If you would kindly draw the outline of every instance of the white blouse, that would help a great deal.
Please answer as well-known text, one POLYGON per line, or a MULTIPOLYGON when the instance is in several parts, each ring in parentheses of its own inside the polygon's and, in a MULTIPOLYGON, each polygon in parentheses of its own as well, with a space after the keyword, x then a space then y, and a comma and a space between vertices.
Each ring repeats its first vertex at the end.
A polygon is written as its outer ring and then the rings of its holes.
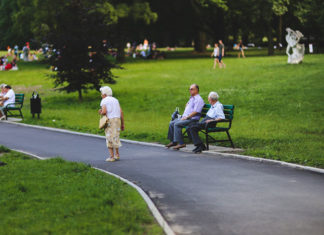
POLYGON ((102 99, 102 100, 100 104, 101 108, 104 104, 106 106, 107 114, 106 114, 109 119, 115 118, 119 118, 121 117, 121 113, 119 101, 116 98, 109 96, 102 99))

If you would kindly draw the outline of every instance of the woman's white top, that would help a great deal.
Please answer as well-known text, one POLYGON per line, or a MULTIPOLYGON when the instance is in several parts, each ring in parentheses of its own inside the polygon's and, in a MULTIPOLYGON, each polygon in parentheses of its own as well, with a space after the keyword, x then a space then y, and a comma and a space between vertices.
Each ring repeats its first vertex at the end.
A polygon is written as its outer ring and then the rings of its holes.
POLYGON ((214 57, 218 56, 219 54, 219 48, 217 47, 218 48, 214 48, 214 52, 213 53, 214 57))
POLYGON ((13 90, 11 88, 4 96, 5 98, 9 98, 8 99, 4 101, 4 107, 8 105, 9 104, 14 104, 15 102, 15 94, 13 90))
POLYGON ((103 107, 104 104, 106 106, 107 114, 108 119, 116 118, 120 118, 121 117, 121 113, 119 101, 115 98, 110 96, 108 96, 101 100, 100 106, 103 107))
POLYGON ((218 101, 213 105, 212 105, 210 109, 208 111, 206 115, 211 118, 214 119, 225 119, 224 110, 223 105, 218 101))

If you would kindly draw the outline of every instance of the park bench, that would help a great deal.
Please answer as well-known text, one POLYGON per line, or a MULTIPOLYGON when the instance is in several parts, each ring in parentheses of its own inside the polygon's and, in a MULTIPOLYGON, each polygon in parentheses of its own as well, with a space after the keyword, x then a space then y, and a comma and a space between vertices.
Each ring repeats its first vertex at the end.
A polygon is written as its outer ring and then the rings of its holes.
MULTIPOLYGON (((224 120, 216 121, 209 122, 205 127, 206 128, 201 130, 201 132, 205 135, 206 143, 207 150, 209 150, 209 145, 210 143, 223 142, 230 142, 232 148, 234 148, 234 146, 233 142, 229 133, 230 127, 231 129, 232 122, 234 115, 234 105, 223 105, 224 109, 225 118, 224 120), (222 140, 215 139, 211 134, 217 132, 226 132, 228 139, 222 140), (221 124, 219 123, 225 123, 225 126, 217 126, 217 124, 221 124)), ((205 104, 202 111, 201 116, 203 119, 206 115, 211 106, 210 104, 205 104)), ((186 130, 184 134, 186 134, 188 130, 186 130)))
POLYGON ((15 103, 13 104, 9 104, 5 107, 4 112, 6 116, 6 119, 8 119, 8 117, 19 117, 23 118, 23 115, 21 110, 23 106, 24 98, 24 94, 15 94, 15 103), (11 113, 14 111, 19 111, 19 114, 15 114, 11 113))

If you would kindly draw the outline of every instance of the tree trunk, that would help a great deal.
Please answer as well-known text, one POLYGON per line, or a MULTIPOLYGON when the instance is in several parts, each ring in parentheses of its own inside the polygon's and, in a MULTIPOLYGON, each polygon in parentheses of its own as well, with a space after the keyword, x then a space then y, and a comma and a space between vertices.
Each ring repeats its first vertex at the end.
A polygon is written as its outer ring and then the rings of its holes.
MULTIPOLYGON (((283 40, 282 34, 283 30, 282 32, 283 24, 283 17, 281 14, 279 17, 279 28, 278 33, 279 31, 278 40, 278 45, 281 44, 282 46, 282 38, 283 40)), ((281 49, 283 48, 279 46, 280 51, 281 49)))
POLYGON ((79 101, 82 101, 83 99, 82 95, 82 91, 80 88, 78 91, 78 97, 79 101))
POLYGON ((197 34, 196 35, 194 48, 196 52, 205 52, 206 50, 206 33, 202 31, 197 31, 197 34))
POLYGON ((118 43, 117 48, 117 55, 116 59, 118 63, 119 62, 120 63, 125 61, 125 44, 127 44, 121 41, 122 42, 118 43))
POLYGON ((269 28, 268 39, 268 54, 269 56, 274 54, 273 41, 272 28, 270 27, 269 26, 270 30, 269 28))

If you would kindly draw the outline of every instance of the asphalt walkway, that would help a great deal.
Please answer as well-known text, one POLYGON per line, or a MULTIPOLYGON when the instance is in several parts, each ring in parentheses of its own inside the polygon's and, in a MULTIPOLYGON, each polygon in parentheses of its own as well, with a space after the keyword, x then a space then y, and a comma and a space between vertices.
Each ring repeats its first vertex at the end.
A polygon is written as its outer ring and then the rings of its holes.
POLYGON ((250 161, 219 156, 201 155, 169 150, 163 148, 123 143, 121 150, 121 161, 110 163, 104 161, 108 153, 103 139, 37 129, 0 122, 0 144, 15 149, 26 151, 44 157, 62 156, 66 160, 84 162, 119 175, 139 185, 151 198, 174 231, 178 234, 195 234, 220 235, 225 234, 254 235, 259 234, 320 235, 324 235, 324 175, 320 174, 286 167, 275 164, 250 161))

